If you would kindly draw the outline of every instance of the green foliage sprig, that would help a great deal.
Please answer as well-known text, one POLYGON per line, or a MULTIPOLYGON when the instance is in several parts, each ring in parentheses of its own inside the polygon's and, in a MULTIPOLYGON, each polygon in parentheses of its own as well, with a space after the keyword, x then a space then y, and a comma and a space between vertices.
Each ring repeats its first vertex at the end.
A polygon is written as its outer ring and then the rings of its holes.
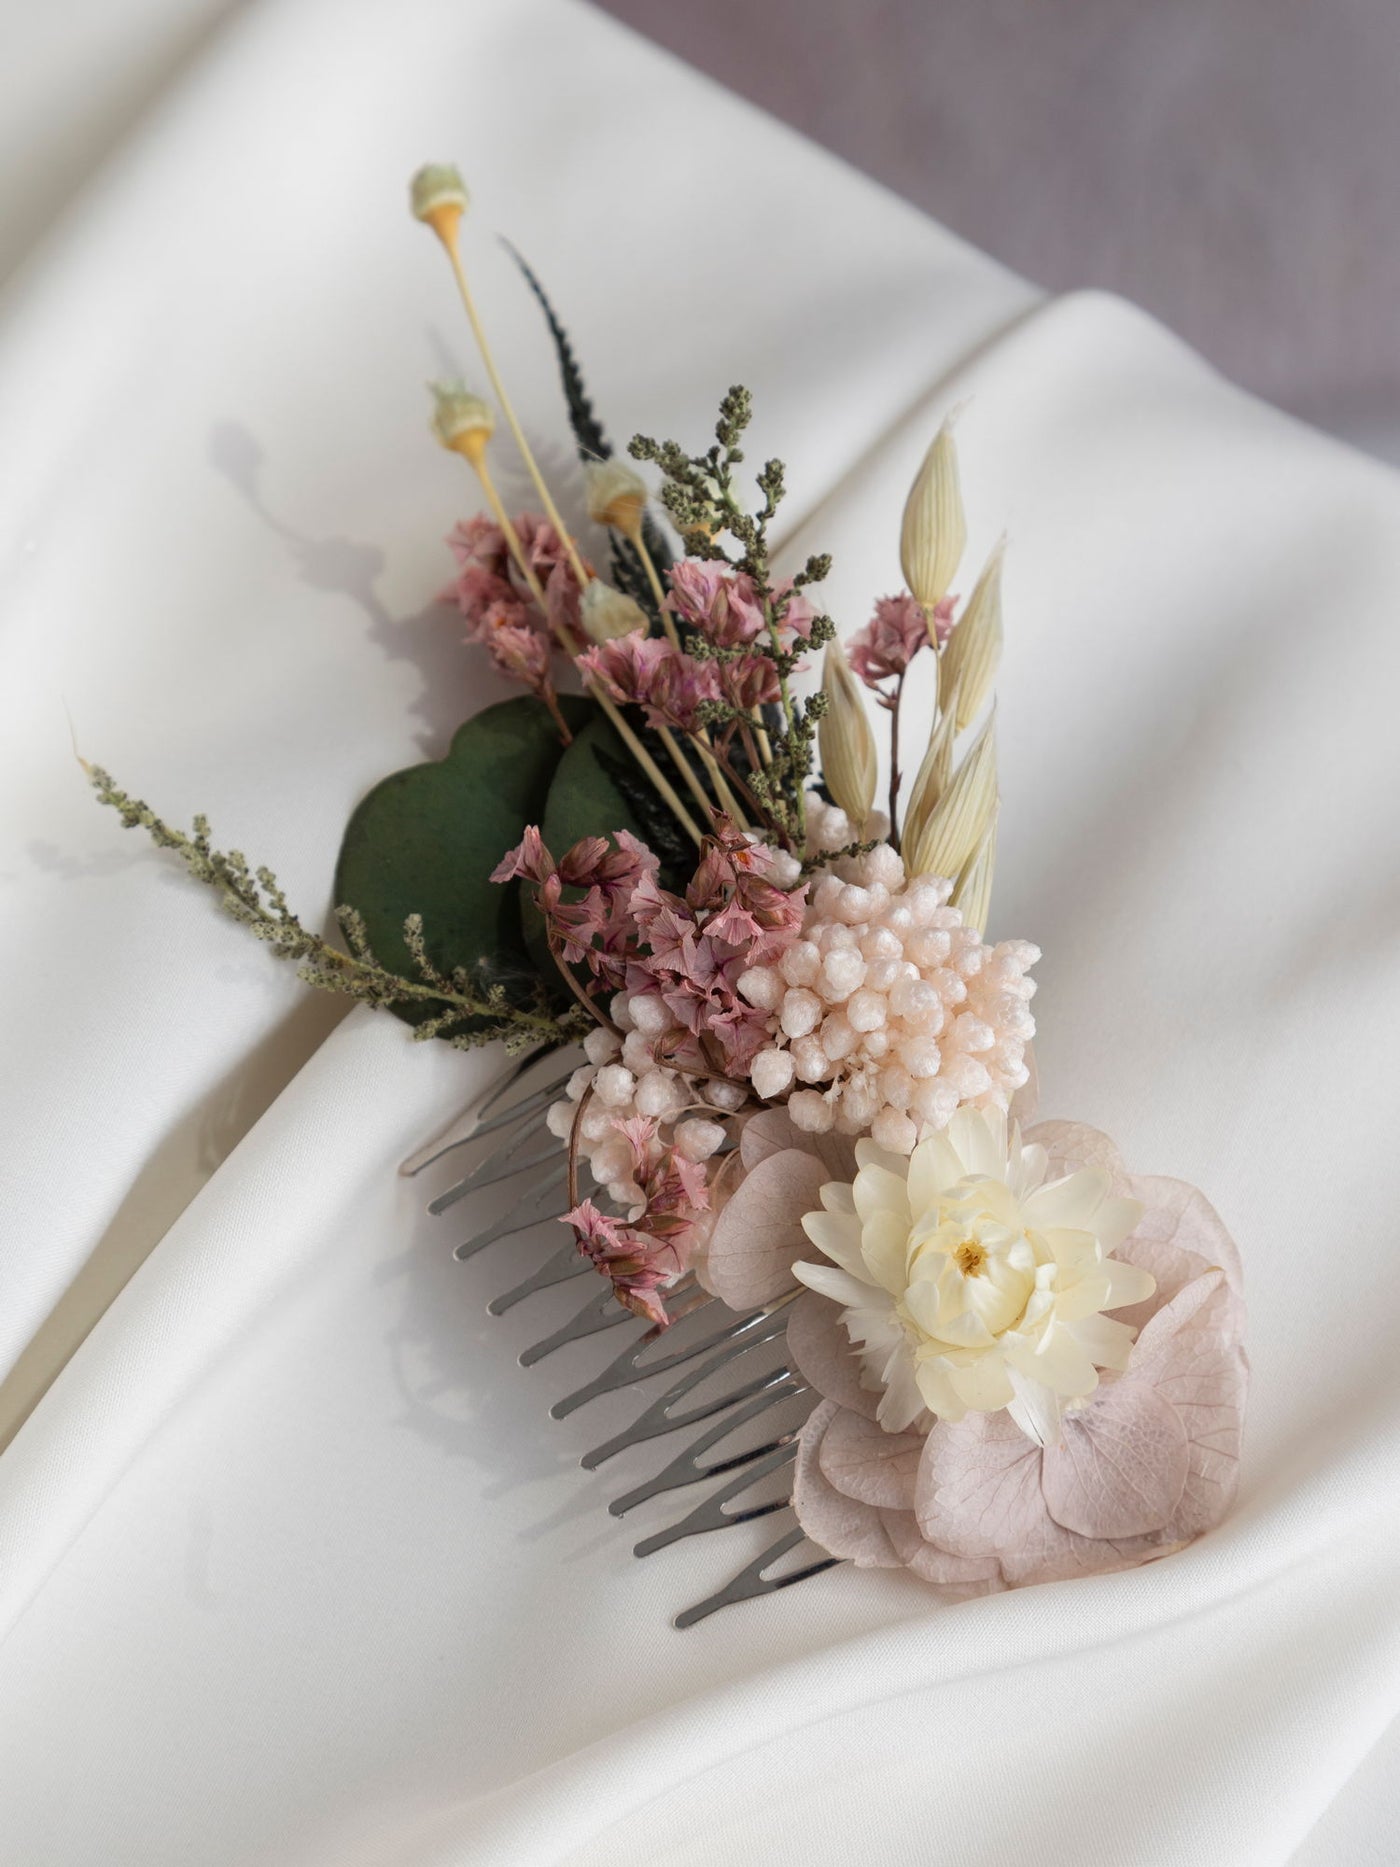
MULTIPOLYGON (((637 434, 628 448, 634 458, 655 463, 665 477, 660 499, 694 556, 726 562, 751 578, 763 606, 767 643, 764 650, 777 668, 782 726, 765 769, 750 776, 750 789, 791 841, 800 843, 805 831, 805 789, 812 767, 812 749, 825 700, 819 693, 805 703, 792 697, 789 680, 807 646, 820 647, 834 638, 837 629, 829 615, 815 616, 808 644, 785 649, 780 633, 793 592, 824 580, 832 564, 826 554, 810 557, 786 590, 775 589, 770 562, 769 528, 785 493, 785 470, 781 460, 768 459, 756 477, 762 503, 755 513, 745 511, 734 486, 734 469, 745 460, 741 442, 752 415, 752 396, 745 387, 733 386, 722 400, 713 443, 702 455, 689 455, 675 442, 637 434), (732 551, 722 542, 727 536, 738 549, 732 551)), ((710 723, 721 725, 740 715, 722 702, 707 707, 710 723)), ((700 649, 692 642, 690 651, 722 658, 727 650, 700 649)))
POLYGON ((404 939, 419 977, 406 978, 383 966, 372 951, 362 916, 352 906, 337 907, 336 918, 350 950, 346 952, 307 928, 291 910, 274 874, 265 867, 252 868, 241 851, 221 852, 212 846, 207 818, 196 816, 190 836, 166 824, 147 804, 121 790, 104 769, 86 767, 99 802, 116 810, 125 828, 143 828, 157 846, 175 852, 192 878, 213 888, 223 909, 280 957, 294 963, 303 982, 382 1009, 413 1004, 440 1007, 412 1029, 416 1041, 438 1038, 464 1050, 502 1039, 508 1053, 576 1041, 592 1027, 579 1007, 552 1011, 538 985, 525 1007, 511 1001, 503 983, 477 982, 463 967, 444 974, 428 959, 421 916, 411 914, 404 923, 404 939))

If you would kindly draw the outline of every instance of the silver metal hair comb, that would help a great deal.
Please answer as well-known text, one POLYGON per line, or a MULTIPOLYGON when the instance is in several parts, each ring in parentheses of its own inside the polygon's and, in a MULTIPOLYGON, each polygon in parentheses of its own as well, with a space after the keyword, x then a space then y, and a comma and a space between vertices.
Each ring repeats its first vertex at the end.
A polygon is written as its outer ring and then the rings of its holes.
MULTIPOLYGON (((798 1435, 817 1398, 786 1359, 787 1301, 740 1316, 687 1278, 670 1291, 676 1320, 664 1332, 646 1324, 618 1303, 610 1289, 593 1287, 578 1313, 521 1352, 520 1363, 529 1367, 569 1344, 604 1334, 598 1374, 550 1407, 559 1422, 604 1395, 671 1377, 626 1428, 582 1453, 579 1464, 589 1472, 653 1440, 669 1454, 650 1477, 615 1496, 607 1508, 617 1518, 654 1498, 704 1485, 704 1495, 685 1514, 635 1544, 634 1555, 647 1557, 685 1539, 786 1512, 783 1533, 713 1593, 673 1617, 676 1628, 689 1627, 723 1607, 785 1588, 834 1566, 837 1561, 809 1542, 791 1514, 792 1474, 798 1435)), ((414 1176, 460 1150, 470 1164, 462 1177, 430 1201, 430 1213, 449 1215, 465 1198, 494 1191, 509 1202, 502 1212, 455 1247, 455 1257, 464 1261, 508 1238, 520 1249, 535 1245, 532 1268, 488 1304, 497 1317, 541 1291, 596 1275, 556 1224, 568 1207, 564 1145, 549 1133, 545 1117, 572 1074, 552 1051, 515 1064, 489 1085, 445 1134, 403 1164, 402 1172, 414 1176)))

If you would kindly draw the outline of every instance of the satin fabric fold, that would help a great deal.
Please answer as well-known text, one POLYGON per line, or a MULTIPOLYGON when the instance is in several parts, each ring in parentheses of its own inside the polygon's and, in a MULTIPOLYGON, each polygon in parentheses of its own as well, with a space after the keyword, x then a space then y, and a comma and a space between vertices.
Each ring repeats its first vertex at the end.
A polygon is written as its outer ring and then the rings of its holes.
MULTIPOLYGON (((1149 1569, 939 1608, 908 1578, 839 1570, 676 1635, 669 1615, 732 1572, 772 1529, 739 1528, 636 1562, 629 1549, 666 1514, 610 1520, 605 1501, 660 1462, 654 1451, 586 1476, 576 1460, 627 1416, 636 1395, 551 1423, 548 1404, 598 1365, 584 1344, 526 1371, 516 1355, 579 1300, 578 1287, 494 1321, 482 1307, 510 1279, 508 1246, 453 1265, 470 1213, 435 1222, 393 1164, 465 1101, 487 1061, 411 1045, 392 1021, 357 1012, 329 1037, 170 1229, 0 1460, 0 1776, 7 1845, 26 1866, 463 1867, 468 1863, 1002 1862, 1027 1850, 1051 1865, 1325 1862, 1337 1843, 1385 1846, 1386 1789, 1367 1759, 1396 1713, 1400 1394, 1391 1346, 1400 1316, 1392 1247, 1399 899, 1387 872, 1400 770, 1389 699, 1400 679, 1400 482, 1229 388, 1144 315, 1092 293, 1043 306, 895 207, 578 10, 468 8, 453 43, 501 75, 491 125, 537 181, 552 143, 567 199, 542 210, 541 267, 615 155, 618 127, 578 128, 568 73, 583 60, 635 108, 711 125, 735 167, 768 175, 790 160, 786 200, 826 202, 827 275, 855 297, 825 320, 795 295, 693 318, 694 353, 599 359, 617 421, 696 431, 713 399, 701 377, 754 377, 764 424, 803 490, 788 553, 833 552, 829 605, 847 631, 898 578, 898 509, 917 460, 947 406, 961 401, 970 576, 1006 525, 1008 652, 1000 684, 1003 820, 993 931, 1037 940, 1043 1111, 1104 1126, 1136 1165, 1203 1185, 1243 1250, 1254 1374, 1241 1504, 1221 1530, 1149 1569), (873 385, 837 408, 813 400, 813 345, 873 385)), ((208 489, 182 489, 159 423, 130 488, 73 467, 134 662, 103 703, 136 785, 216 809, 318 900, 337 821, 357 787, 411 751, 422 684, 313 580, 323 562, 244 510, 245 563, 208 489), (180 657, 148 504, 154 488, 187 500, 179 576, 214 602, 180 657), (185 696, 250 667, 183 729, 136 710, 158 663, 185 696), (154 558, 157 601, 137 603, 137 536, 154 558), (250 607, 260 618, 236 651, 217 636, 250 607)), ((91 1002, 73 1001, 71 1048, 42 1056, 23 1112, 52 1111, 29 1203, 32 1323, 165 1123, 287 1013, 266 959, 148 861, 72 876, 114 958, 90 991, 112 1032, 93 1059, 91 1002)), ((277 345, 240 350, 237 302, 174 369, 161 421, 181 426, 192 379, 220 359, 227 419, 261 433, 279 387, 298 386, 270 433, 304 450, 298 474, 257 480, 306 502, 303 539, 393 540, 395 588, 422 590, 461 487, 439 481, 381 381, 350 470, 328 438, 295 439, 323 399, 277 345)), ((101 211, 138 228, 183 129, 210 137, 317 40, 318 7, 257 11, 101 211)), ((449 120, 447 75, 425 127, 371 61, 401 41, 354 8, 327 82, 333 139, 381 91, 391 118, 345 160, 398 173, 449 120)), ((406 234, 401 278, 365 267, 368 213, 329 235, 333 279, 377 279, 349 309, 327 290, 299 314, 336 322, 314 371, 334 376, 372 323, 378 359, 436 275, 406 234)), ((576 252, 556 290, 578 327, 603 309, 597 251, 576 252)), ((245 264, 267 259, 269 192, 241 198, 245 264)), ((90 864, 114 825, 59 816, 90 864)), ((414 7, 413 72, 449 11, 414 7)), ((707 277, 727 251, 717 232, 679 263, 707 277)), ((294 205, 275 222, 301 285, 304 272, 294 205)), ((30 610, 16 650, 39 659, 42 618, 30 610)))

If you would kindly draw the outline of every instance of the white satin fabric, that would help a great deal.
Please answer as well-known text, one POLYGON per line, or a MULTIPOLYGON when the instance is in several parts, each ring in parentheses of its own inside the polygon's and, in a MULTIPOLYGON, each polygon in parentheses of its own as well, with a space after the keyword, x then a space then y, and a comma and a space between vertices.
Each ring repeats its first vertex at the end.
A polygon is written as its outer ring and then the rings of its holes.
POLYGON ((464 1863, 1038 1862, 1093 1867, 1390 1860, 1400 1622, 1396 1072, 1400 488, 1393 475, 1238 395, 1138 312, 1094 295, 1050 303, 912 212, 582 8, 556 0, 376 5, 271 0, 236 13, 32 258, 0 311, 0 482, 4 488, 4 1249, 0 1341, 7 1418, 20 1419, 133 1263, 146 1260, 0 1455, 0 1860, 25 1867, 464 1867, 464 1863), (486 1319, 508 1247, 453 1265, 464 1222, 431 1221, 394 1164, 461 1104, 490 1062, 411 1044, 393 1021, 321 1007, 85 793, 69 740, 179 822, 201 808, 320 913, 344 815, 376 776, 442 746, 453 722, 497 692, 430 602, 468 485, 424 436, 422 377, 473 366, 438 255, 402 206, 410 169, 456 155, 477 184, 472 259, 525 419, 562 475, 569 455, 546 337, 490 231, 506 230, 539 268, 573 333, 607 423, 702 437, 730 380, 756 390, 756 447, 790 461, 792 553, 832 550, 831 607, 847 629, 896 581, 899 503, 928 436, 958 401, 974 562, 1007 525, 1009 649, 1000 687, 1004 820, 994 928, 1042 943, 1039 1049, 1045 1110, 1109 1127, 1134 1166, 1204 1185, 1240 1239, 1249 1287, 1254 1385, 1239 1510, 1190 1552, 1142 1571, 938 1609, 916 1583, 844 1568, 676 1635, 668 1618, 738 1566, 745 1530, 634 1563, 630 1545, 664 1516, 613 1523, 603 1504, 656 1460, 587 1478, 575 1462, 636 1400, 550 1423, 548 1403, 598 1365, 584 1345, 528 1372, 514 1358, 578 1297, 486 1319))

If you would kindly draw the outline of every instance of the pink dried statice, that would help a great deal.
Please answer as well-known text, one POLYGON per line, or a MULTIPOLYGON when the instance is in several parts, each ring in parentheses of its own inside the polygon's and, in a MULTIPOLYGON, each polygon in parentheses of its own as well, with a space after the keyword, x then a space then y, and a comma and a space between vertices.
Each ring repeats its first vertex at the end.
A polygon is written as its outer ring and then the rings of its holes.
POLYGON ((455 602, 465 621, 467 640, 484 646, 498 672, 519 681, 555 708, 552 662, 555 641, 561 631, 568 640, 578 636, 580 589, 562 540, 550 522, 528 512, 514 521, 525 555, 545 594, 543 614, 517 569, 500 525, 479 514, 455 527, 447 541, 459 565, 457 577, 443 596, 455 602))
POLYGON ((679 618, 719 647, 738 647, 752 642, 765 632, 766 626, 762 600, 752 578, 716 561, 686 558, 674 563, 669 572, 670 591, 669 606, 679 618))
POLYGON ((748 1062, 770 1038, 770 1018, 738 994, 737 979, 756 964, 778 960, 802 927, 805 891, 789 891, 798 865, 720 820, 682 896, 660 887, 651 853, 632 843, 615 851, 579 845, 557 866, 534 829, 496 872, 501 880, 517 874, 534 883, 557 953, 585 964, 601 986, 623 985, 609 1004, 610 1025, 592 1032, 584 1045, 588 1059, 548 1117, 550 1130, 577 1147, 636 1235, 663 1242, 683 1268, 707 1235, 713 1162, 725 1140, 724 1120, 745 1102, 748 1062), (569 885, 587 889, 581 902, 562 899, 569 885))
POLYGON ((952 615, 955 599, 949 598, 938 604, 930 617, 908 592, 877 600, 873 617, 847 644, 847 657, 854 672, 868 687, 877 688, 881 682, 902 677, 917 654, 931 644, 931 626, 939 646, 946 640, 952 626, 952 615))
POLYGON ((662 1328, 669 1320, 661 1291, 679 1275, 679 1260, 674 1252, 650 1235, 604 1213, 588 1198, 564 1215, 564 1221, 574 1228, 581 1253, 611 1282, 616 1295, 627 1309, 662 1328))
POLYGON ((601 684, 613 699, 642 706, 651 725, 671 727, 689 733, 698 730, 697 710, 702 702, 718 698, 720 690, 715 663, 697 661, 663 639, 634 632, 600 642, 578 656, 578 665, 601 684))
POLYGON ((625 977, 628 950, 634 937, 632 899, 638 888, 655 875, 659 861, 646 845, 625 829, 613 833, 611 839, 595 835, 579 841, 556 863, 536 826, 527 826, 522 842, 501 860, 490 879, 500 884, 518 877, 534 884, 553 950, 561 960, 572 965, 586 964, 601 983, 615 988, 625 977), (582 898, 564 899, 564 889, 583 890, 582 898))
POLYGON ((746 1078, 754 1055, 768 1039, 768 1014, 741 995, 737 982, 748 970, 777 960, 801 931, 806 889, 789 890, 772 879, 786 861, 777 852, 757 844, 720 819, 714 836, 705 840, 698 866, 683 898, 667 893, 650 876, 633 893, 631 905, 641 943, 628 965, 626 979, 633 1018, 655 1023, 660 1053, 683 1068, 714 1070, 731 1077, 746 1078), (646 1001, 650 1008, 638 1016, 639 1003, 646 1001))
POLYGON ((486 650, 494 667, 503 675, 518 681, 542 699, 553 696, 550 643, 546 637, 527 620, 523 605, 498 601, 489 605, 476 639, 486 650))
MULTIPOLYGON (((686 558, 676 563, 669 572, 671 591, 669 606, 678 617, 718 647, 730 648, 748 645, 767 635, 768 627, 762 595, 751 576, 719 561, 686 558)), ((807 600, 789 579, 772 585, 772 598, 782 646, 788 647, 795 638, 809 639, 815 613, 807 600)))

